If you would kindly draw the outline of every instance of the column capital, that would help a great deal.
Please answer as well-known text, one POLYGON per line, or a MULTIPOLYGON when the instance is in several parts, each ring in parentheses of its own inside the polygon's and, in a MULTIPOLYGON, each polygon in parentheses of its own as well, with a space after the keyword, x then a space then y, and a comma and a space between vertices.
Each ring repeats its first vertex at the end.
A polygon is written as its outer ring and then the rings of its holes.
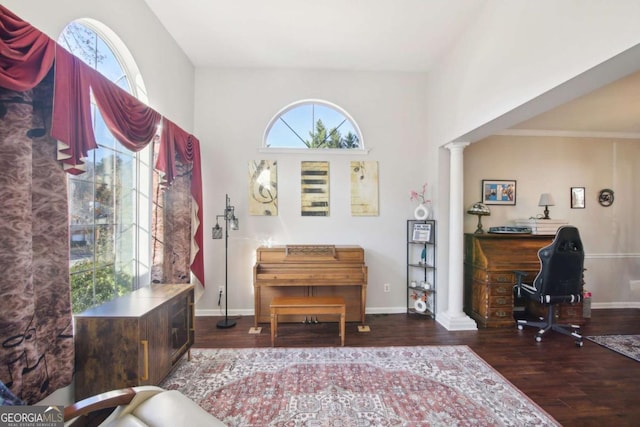
POLYGON ((465 141, 456 141, 452 142, 449 142, 443 146, 451 151, 461 151, 469 145, 472 143, 465 141))

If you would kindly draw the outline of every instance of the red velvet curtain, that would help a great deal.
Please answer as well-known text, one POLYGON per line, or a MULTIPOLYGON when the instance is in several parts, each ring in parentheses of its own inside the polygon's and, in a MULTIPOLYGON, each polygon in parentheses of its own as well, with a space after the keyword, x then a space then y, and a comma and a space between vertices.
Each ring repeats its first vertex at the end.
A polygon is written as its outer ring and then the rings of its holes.
MULTIPOLYGON (((97 147, 92 127, 90 107, 90 91, 92 90, 97 104, 110 131, 125 146, 134 151, 138 151, 152 141, 161 120, 160 114, 148 107, 83 63, 41 32, 19 18, 0 4, 0 86, 15 90, 31 89, 46 75, 55 60, 55 89, 51 135, 64 144, 59 154, 67 172, 77 174, 83 173, 83 160, 89 151, 97 147)), ((194 225, 195 230, 194 237, 197 253, 193 258, 191 271, 204 286, 201 161, 198 140, 165 118, 162 128, 161 143, 156 168, 163 173, 167 185, 171 185, 175 175, 175 153, 179 155, 182 161, 193 164, 192 196, 197 205, 199 223, 194 225)))
POLYGON ((56 43, 47 36, 0 5, 0 86, 11 90, 22 91, 33 89, 46 75, 54 61, 56 43))
POLYGON ((171 183, 176 177, 175 156, 175 150, 183 163, 193 164, 191 184, 191 193, 197 208, 197 214, 198 224, 194 224, 194 241, 196 245, 195 252, 192 256, 191 270, 195 276, 204 278, 203 237, 202 183, 201 176, 201 167, 200 148, 198 139, 187 133, 169 120, 163 118, 162 135, 159 152, 156 163, 156 169, 161 170, 164 174, 163 178, 165 182, 171 183))

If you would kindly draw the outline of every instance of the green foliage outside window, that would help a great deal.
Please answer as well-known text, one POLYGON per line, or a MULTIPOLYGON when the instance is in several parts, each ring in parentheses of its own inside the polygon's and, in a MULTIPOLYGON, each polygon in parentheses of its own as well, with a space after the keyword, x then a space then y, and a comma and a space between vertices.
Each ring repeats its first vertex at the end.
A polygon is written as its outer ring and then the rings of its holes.
POLYGON ((114 271, 113 265, 94 270, 94 263, 91 261, 82 261, 73 265, 71 269, 71 291, 73 312, 78 313, 131 291, 132 276, 120 271, 114 271))

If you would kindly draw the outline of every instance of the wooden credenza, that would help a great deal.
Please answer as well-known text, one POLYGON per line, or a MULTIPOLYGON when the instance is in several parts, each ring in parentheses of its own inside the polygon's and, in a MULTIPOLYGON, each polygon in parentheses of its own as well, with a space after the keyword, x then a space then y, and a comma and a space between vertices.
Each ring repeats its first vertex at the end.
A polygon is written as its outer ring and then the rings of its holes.
MULTIPOLYGON (((364 251, 361 246, 335 245, 284 245, 286 246, 259 247, 256 252, 256 262, 253 268, 255 324, 270 322, 270 302, 274 297, 285 296, 342 296, 346 303, 346 322, 358 321, 364 326, 367 282, 367 269, 364 251)), ((304 316, 283 316, 282 321, 287 322, 304 320, 304 316)), ((324 320, 321 315, 318 320, 324 320)))
POLYGON ((75 399, 79 400, 100 393, 116 389, 141 385, 158 385, 182 356, 188 352, 194 341, 194 286, 189 284, 166 284, 143 288, 87 310, 74 316, 75 368, 75 399))
MULTIPOLYGON (((532 283, 540 268, 540 262, 537 255, 539 249, 551 243, 554 235, 512 234, 469 234, 464 236, 464 311, 477 322, 479 327, 514 327, 514 298, 513 289, 516 282, 515 270, 526 272, 525 282, 532 283)), ((582 323, 582 305, 560 304, 557 309, 556 316, 560 322, 582 323)), ((527 313, 537 316, 544 316, 548 308, 530 301, 526 305, 527 313)))

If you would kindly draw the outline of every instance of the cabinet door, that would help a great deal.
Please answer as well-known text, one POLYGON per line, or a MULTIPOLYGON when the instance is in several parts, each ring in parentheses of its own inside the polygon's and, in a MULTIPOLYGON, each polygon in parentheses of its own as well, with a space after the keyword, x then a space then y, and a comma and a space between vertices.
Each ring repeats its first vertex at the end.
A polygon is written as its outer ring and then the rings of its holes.
POLYGON ((170 338, 171 330, 169 322, 169 310, 170 304, 163 304, 145 315, 141 320, 141 339, 140 360, 139 364, 141 371, 141 384, 158 384, 168 373, 172 366, 171 356, 172 352, 170 338))
POLYGON ((76 318, 75 329, 75 340, 76 360, 75 397, 77 401, 90 396, 120 388, 135 386, 139 384, 140 372, 138 364, 140 347, 139 326, 139 319, 133 318, 76 318))

